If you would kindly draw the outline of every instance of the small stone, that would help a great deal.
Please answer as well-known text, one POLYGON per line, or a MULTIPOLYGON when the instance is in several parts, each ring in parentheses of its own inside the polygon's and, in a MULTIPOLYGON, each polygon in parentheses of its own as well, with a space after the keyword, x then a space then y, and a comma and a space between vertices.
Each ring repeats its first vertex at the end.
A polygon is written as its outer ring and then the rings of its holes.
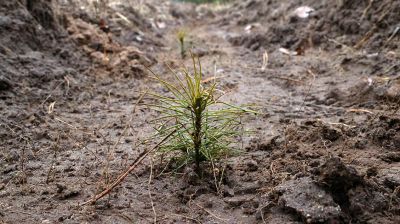
POLYGON ((359 139, 355 141, 354 146, 355 148, 360 149, 365 149, 366 145, 367 147, 368 141, 365 139, 359 139))
POLYGON ((58 199, 63 200, 64 200, 74 197, 78 196, 80 193, 80 191, 76 189, 68 189, 66 190, 58 196, 58 199))
POLYGON ((398 95, 400 91, 400 82, 395 82, 392 86, 387 89, 386 96, 389 98, 394 99, 398 99, 399 95, 398 95))
POLYGON ((235 194, 253 194, 258 190, 261 186, 259 181, 254 181, 256 182, 251 182, 243 183, 242 186, 236 189, 235 190, 235 194))
POLYGON ((233 207, 237 207, 245 203, 245 202, 249 202, 253 201, 254 197, 255 196, 249 195, 240 195, 242 196, 237 196, 229 198, 224 199, 224 200, 229 206, 233 207))
POLYGON ((64 185, 57 183, 56 185, 57 189, 57 193, 61 193, 66 189, 68 188, 64 185))
POLYGON ((312 179, 308 177, 304 177, 296 180, 291 180, 284 183, 275 188, 273 192, 277 195, 280 195, 278 199, 278 204, 284 207, 284 208, 296 211, 296 213, 302 216, 304 220, 309 220, 309 223, 325 223, 328 221, 339 220, 341 214, 341 210, 340 206, 335 203, 331 195, 330 195, 312 181, 312 179))
POLYGON ((330 127, 326 126, 325 125, 322 129, 322 134, 323 138, 329 140, 333 142, 334 141, 338 140, 341 136, 342 135, 341 131, 335 128, 330 127))
POLYGON ((75 170, 74 166, 70 165, 67 166, 62 170, 67 173, 75 171, 75 170))
POLYGON ((247 170, 247 171, 252 172, 257 171, 258 169, 258 163, 254 160, 250 160, 246 162, 247 170))
POLYGON ((20 159, 19 152, 18 154, 17 150, 11 150, 7 156, 6 157, 6 161, 15 162, 13 161, 18 161, 20 159))

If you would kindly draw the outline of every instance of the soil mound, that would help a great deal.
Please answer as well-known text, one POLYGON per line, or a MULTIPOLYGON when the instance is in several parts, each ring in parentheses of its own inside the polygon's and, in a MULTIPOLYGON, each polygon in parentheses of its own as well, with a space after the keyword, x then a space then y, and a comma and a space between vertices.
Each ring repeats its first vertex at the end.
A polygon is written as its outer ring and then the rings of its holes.
POLYGON ((51 1, 32 1, 22 2, 14 0, 0 2, 0 34, 0 56, 2 63, 0 63, 0 79, 7 80, 7 88, 1 88, 1 90, 8 90, 12 89, 20 91, 23 88, 17 88, 20 83, 28 83, 28 86, 41 88, 44 82, 61 79, 68 75, 74 75, 77 68, 85 62, 73 43, 68 40, 67 35, 59 25, 58 18, 55 14, 52 7, 51 1))
POLYGON ((388 0, 382 1, 372 1, 362 0, 352 1, 348 0, 338 1, 321 1, 309 0, 300 2, 294 1, 273 1, 249 0, 242 2, 238 2, 234 5, 236 10, 230 10, 219 23, 230 26, 248 26, 246 30, 252 32, 231 38, 231 43, 235 45, 243 45, 254 50, 258 49, 261 47, 268 49, 276 46, 293 49, 304 48, 315 46, 321 46, 325 48, 348 46, 359 48, 365 48, 369 50, 378 50, 383 47, 394 49, 398 48, 399 26, 400 16, 398 12, 400 9, 400 2, 388 0), (306 14, 306 18, 301 18, 295 13, 298 7, 307 6, 314 10, 306 14))

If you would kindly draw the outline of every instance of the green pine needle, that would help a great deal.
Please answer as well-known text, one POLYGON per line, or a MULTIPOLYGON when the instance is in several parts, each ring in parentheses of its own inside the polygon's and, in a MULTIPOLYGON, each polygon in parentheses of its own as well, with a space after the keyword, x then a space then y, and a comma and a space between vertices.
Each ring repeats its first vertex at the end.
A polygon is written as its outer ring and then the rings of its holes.
POLYGON ((158 104, 147 105, 160 113, 160 116, 152 121, 155 124, 156 136, 164 137, 174 130, 176 132, 160 147, 160 151, 164 153, 169 152, 173 153, 174 160, 179 161, 181 166, 191 163, 195 163, 198 171, 200 170, 200 163, 203 161, 216 161, 223 156, 229 155, 234 152, 232 144, 241 134, 241 128, 240 116, 246 113, 257 113, 244 108, 219 101, 216 96, 217 84, 215 81, 209 85, 203 85, 202 80, 202 73, 200 61, 195 59, 193 55, 193 74, 184 68, 179 74, 170 68, 177 83, 172 83, 162 79, 156 74, 152 72, 156 80, 165 88, 169 91, 169 97, 154 93, 150 94, 158 100, 158 104))

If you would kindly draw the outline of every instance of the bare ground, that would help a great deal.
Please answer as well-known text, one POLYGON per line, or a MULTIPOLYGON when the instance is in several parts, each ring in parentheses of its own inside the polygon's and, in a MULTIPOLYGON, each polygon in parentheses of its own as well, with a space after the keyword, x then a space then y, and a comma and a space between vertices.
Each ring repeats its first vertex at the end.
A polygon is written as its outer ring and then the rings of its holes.
POLYGON ((303 1, 316 10, 308 19, 300 19, 290 14, 300 3, 289 1, 252 1, 236 1, 229 5, 194 5, 165 1, 122 7, 114 5, 102 12, 110 31, 101 30, 96 17, 89 10, 78 10, 70 5, 56 5, 53 16, 45 7, 30 8, 18 1, 0 2, 0 58, 0 142, 0 222, 9 223, 303 223, 400 223, 400 188, 399 37, 394 31, 399 22, 397 1, 384 1, 370 5, 365 1, 303 1), (202 180, 195 179, 190 167, 175 172, 157 157, 149 157, 109 195, 92 205, 80 206, 102 190, 132 163, 141 152, 152 146, 139 143, 154 132, 148 121, 158 115, 141 104, 153 101, 148 97, 140 98, 146 90, 163 92, 162 87, 152 80, 143 65, 149 66, 167 79, 172 77, 164 63, 190 66, 190 59, 181 60, 176 39, 177 29, 186 29, 195 54, 200 56, 206 78, 217 76, 226 101, 238 104, 249 104, 261 113, 243 118, 244 127, 253 131, 237 141, 243 152, 217 164, 219 182, 211 175, 205 175, 202 180), (302 54, 295 56, 281 53, 280 46, 302 54), (265 50, 269 59, 265 69, 261 69, 265 50), (360 41, 372 30, 374 34, 364 43, 360 41))

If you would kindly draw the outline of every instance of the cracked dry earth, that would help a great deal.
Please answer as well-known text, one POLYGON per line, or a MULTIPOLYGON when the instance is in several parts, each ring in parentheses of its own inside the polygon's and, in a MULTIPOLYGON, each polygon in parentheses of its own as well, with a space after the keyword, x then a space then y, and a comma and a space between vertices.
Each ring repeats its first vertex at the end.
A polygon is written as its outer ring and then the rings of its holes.
MULTIPOLYGON (((56 35, 53 45, 61 49, 51 52, 22 38, 27 47, 13 50, 11 43, 1 38, 2 73, 12 88, 1 87, 0 172, 0 223, 270 223, 400 223, 400 161, 399 68, 396 64, 400 56, 398 44, 380 47, 378 56, 366 56, 365 52, 336 44, 345 35, 339 32, 334 42, 326 39, 326 45, 308 46, 301 56, 287 55, 278 49, 285 44, 268 39, 249 44, 237 40, 270 32, 269 27, 278 24, 289 27, 297 23, 283 15, 301 4, 285 0, 272 17, 264 16, 268 23, 259 25, 257 20, 245 18, 247 12, 265 12, 266 4, 275 5, 282 1, 257 1, 253 0, 221 5, 196 5, 166 1, 147 1, 142 5, 118 7, 118 1, 112 1, 104 14, 110 26, 110 32, 105 34, 91 13, 67 8, 63 35, 56 35), (200 57, 205 78, 217 77, 224 100, 236 104, 250 105, 261 113, 244 117, 242 123, 252 132, 237 141, 242 150, 241 154, 222 160, 218 168, 225 171, 220 186, 216 190, 214 178, 206 176, 202 181, 193 178, 193 172, 190 167, 175 172, 165 167, 158 157, 150 156, 110 194, 91 205, 80 206, 102 190, 131 164, 141 152, 157 142, 143 145, 141 141, 154 133, 149 121, 158 115, 142 104, 154 101, 142 93, 148 91, 165 92, 142 66, 147 65, 167 79, 173 79, 165 63, 177 68, 182 64, 190 67, 191 59, 181 59, 176 34, 179 29, 185 29, 193 53, 200 57), (262 70, 264 52, 269 54, 267 66, 262 70), (6 76, 18 73, 22 76, 6 76)), ((0 18, 8 17, 13 21, 17 21, 20 12, 29 19, 29 11, 20 4, 3 4, 3 9, 14 9, 8 14, 3 10, 0 18)), ((325 6, 310 0, 306 2, 320 9, 325 6)), ((354 8, 358 13, 366 8, 354 8)))

